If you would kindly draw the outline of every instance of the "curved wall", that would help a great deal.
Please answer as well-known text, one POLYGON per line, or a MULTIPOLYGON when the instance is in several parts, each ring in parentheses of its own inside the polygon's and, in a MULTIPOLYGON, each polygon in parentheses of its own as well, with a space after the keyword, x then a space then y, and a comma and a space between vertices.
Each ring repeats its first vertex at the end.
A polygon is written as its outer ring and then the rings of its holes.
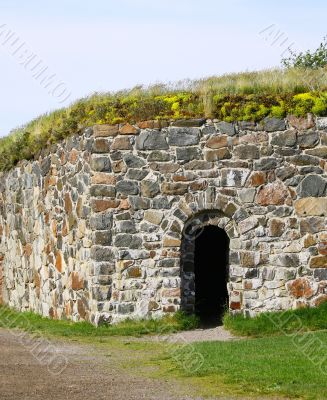
POLYGON ((258 124, 243 121, 237 124, 215 121, 198 120, 176 121, 172 123, 148 121, 135 125, 95 126, 49 149, 36 160, 23 163, 1 177, 1 216, 0 223, 3 284, 3 302, 21 310, 31 310, 54 318, 85 319, 95 323, 174 312, 180 308, 192 309, 194 294, 192 258, 192 238, 184 236, 189 226, 217 225, 226 231, 230 239, 229 293, 231 310, 249 314, 318 304, 327 298, 327 119, 298 119, 293 117, 288 120, 269 118, 258 124))

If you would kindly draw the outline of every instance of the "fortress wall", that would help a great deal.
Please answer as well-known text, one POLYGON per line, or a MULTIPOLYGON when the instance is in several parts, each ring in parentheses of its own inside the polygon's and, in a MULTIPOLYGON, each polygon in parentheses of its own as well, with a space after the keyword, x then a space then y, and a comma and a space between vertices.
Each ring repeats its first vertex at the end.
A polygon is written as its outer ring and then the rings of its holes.
POLYGON ((230 239, 228 291, 231 311, 251 314, 317 304, 327 298, 327 119, 298 119, 293 117, 286 120, 267 118, 260 123, 242 122, 235 124, 217 121, 195 120, 168 122, 148 121, 135 125, 95 126, 49 149, 35 161, 25 161, 1 177, 1 252, 3 256, 3 296, 5 303, 20 310, 32 310, 52 318, 86 319, 94 323, 116 321, 129 317, 157 316, 183 309, 192 311, 194 304, 194 267, 192 263, 193 229, 212 224, 224 228, 230 239))

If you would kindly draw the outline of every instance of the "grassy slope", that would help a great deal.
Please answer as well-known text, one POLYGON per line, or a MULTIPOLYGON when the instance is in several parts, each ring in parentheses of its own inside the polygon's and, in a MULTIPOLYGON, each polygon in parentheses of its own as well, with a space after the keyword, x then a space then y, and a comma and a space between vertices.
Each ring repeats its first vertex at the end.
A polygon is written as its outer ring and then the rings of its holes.
POLYGON ((31 332, 36 332, 48 335, 62 337, 86 337, 90 336, 95 337, 128 336, 139 336, 148 334, 169 333, 195 328, 197 325, 197 318, 190 316, 186 316, 181 313, 156 320, 146 320, 134 321, 128 320, 117 325, 107 326, 104 325, 97 328, 88 322, 82 322, 74 323, 64 320, 53 320, 45 318, 31 312, 21 313, 12 310, 6 307, 0 306, 0 327, 17 328, 31 332))
POLYGON ((289 333, 296 332, 300 330, 308 331, 323 330, 327 329, 327 301, 316 308, 305 308, 283 312, 268 313, 264 313, 252 318, 248 318, 241 315, 232 316, 227 314, 224 319, 224 324, 226 328, 236 335, 257 337, 268 336, 284 333, 289 333))
MULTIPOLYGON (((0 308, 0 326, 20 327, 28 331, 85 342, 99 347, 102 352, 116 355, 122 367, 130 369, 132 373, 152 376, 165 379, 176 379, 194 395, 203 396, 232 395, 246 395, 251 397, 264 398, 275 395, 306 399, 327 399, 327 373, 327 332, 313 332, 297 335, 299 324, 294 325, 295 318, 280 319, 282 314, 273 314, 273 320, 285 321, 284 328, 289 333, 276 336, 277 332, 271 329, 263 329, 263 323, 259 323, 261 334, 269 337, 246 339, 229 342, 207 342, 191 344, 191 347, 180 346, 177 354, 176 347, 162 343, 129 340, 128 335, 139 335, 147 332, 156 333, 179 330, 194 326, 194 320, 177 317, 155 322, 127 322, 121 325, 96 329, 88 324, 72 324, 66 321, 53 321, 28 313, 24 314, 13 312, 5 308, 0 308), (200 353, 203 357, 204 362, 197 371, 191 374, 181 368, 190 350, 200 353), (116 335, 126 335, 124 339, 119 339, 116 335), (319 368, 322 362, 325 369, 319 368), (315 362, 310 361, 314 356, 315 362), (185 359, 180 355, 184 353, 185 359)), ((303 326, 315 329, 326 329, 326 304, 318 308, 287 312, 288 316, 300 315, 303 326)), ((257 335, 258 331, 253 328, 259 320, 253 319, 252 331, 247 327, 245 331, 240 329, 242 323, 249 324, 247 320, 238 320, 238 332, 257 335)))
POLYGON ((135 123, 139 121, 151 119, 171 119, 201 117, 213 117, 230 122, 239 120, 258 121, 267 116, 282 117, 289 113, 300 116, 310 112, 320 116, 327 115, 327 78, 326 69, 314 70, 302 70, 292 69, 286 70, 277 69, 264 71, 232 74, 195 81, 186 81, 175 84, 140 87, 115 93, 97 93, 78 101, 66 108, 46 114, 15 130, 8 136, 0 140, 0 170, 8 170, 20 160, 33 158, 45 147, 81 130, 85 127, 105 123, 113 124, 125 122, 135 123))

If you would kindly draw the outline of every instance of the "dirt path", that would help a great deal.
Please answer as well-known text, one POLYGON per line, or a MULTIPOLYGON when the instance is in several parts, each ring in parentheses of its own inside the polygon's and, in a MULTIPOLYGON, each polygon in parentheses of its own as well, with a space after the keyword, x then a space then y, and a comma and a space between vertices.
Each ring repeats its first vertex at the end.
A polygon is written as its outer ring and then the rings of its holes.
MULTIPOLYGON (((152 379, 142 376, 141 361, 135 363, 134 350, 121 351, 113 346, 108 346, 109 342, 103 345, 78 343, 67 340, 50 341, 42 337, 37 338, 18 331, 0 329, 0 400, 79 400, 83 399, 116 400, 203 400, 192 395, 192 389, 184 386, 182 387, 178 381, 171 379, 152 379), (124 369, 122 361, 131 363, 133 367, 124 369)), ((215 400, 234 400, 230 397, 220 397, 215 400)), ((196 337, 198 333, 192 333, 192 338, 196 337)), ((247 400, 241 398, 237 396, 237 400, 247 400)))
POLYGON ((7 400, 58 400, 97 399, 134 400, 146 399, 171 400, 180 399, 174 387, 167 382, 157 381, 141 377, 132 376, 118 368, 114 360, 111 364, 107 357, 88 345, 76 345, 69 342, 54 342, 42 339, 31 339, 26 335, 18 337, 10 331, 0 329, 0 400, 7 400), (64 371, 59 373, 64 367, 64 371))

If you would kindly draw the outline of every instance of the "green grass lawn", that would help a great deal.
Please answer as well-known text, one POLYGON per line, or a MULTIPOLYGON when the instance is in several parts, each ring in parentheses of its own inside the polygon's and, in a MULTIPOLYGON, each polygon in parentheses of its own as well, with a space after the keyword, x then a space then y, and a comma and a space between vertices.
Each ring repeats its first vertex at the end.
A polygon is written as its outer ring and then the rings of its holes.
POLYGON ((230 385, 238 393, 257 395, 279 394, 293 398, 314 399, 327 399, 327 332, 316 332, 305 336, 282 336, 270 338, 262 338, 242 340, 234 342, 207 342, 195 344, 195 351, 199 352, 204 357, 204 363, 193 376, 203 378, 202 384, 206 389, 207 395, 215 395, 222 381, 225 387, 230 385))
POLYGON ((98 328, 87 322, 81 322, 75 323, 65 320, 54 320, 42 317, 34 313, 30 312, 21 313, 13 310, 6 307, 0 306, 0 327, 7 328, 17 328, 28 331, 32 333, 36 332, 42 334, 60 337, 87 337, 91 336, 101 338, 115 336, 140 336, 150 334, 171 333, 195 328, 198 324, 197 318, 193 316, 187 316, 182 313, 178 313, 172 316, 168 316, 157 320, 152 319, 135 321, 127 320, 116 325, 103 325, 98 328))
POLYGON ((290 333, 299 331, 299 329, 313 331, 327 329, 327 301, 316 308, 305 308, 283 312, 263 313, 253 318, 244 317, 243 315, 232 316, 227 314, 224 319, 224 325, 228 330, 237 335, 257 337, 268 336, 285 333, 290 333))

